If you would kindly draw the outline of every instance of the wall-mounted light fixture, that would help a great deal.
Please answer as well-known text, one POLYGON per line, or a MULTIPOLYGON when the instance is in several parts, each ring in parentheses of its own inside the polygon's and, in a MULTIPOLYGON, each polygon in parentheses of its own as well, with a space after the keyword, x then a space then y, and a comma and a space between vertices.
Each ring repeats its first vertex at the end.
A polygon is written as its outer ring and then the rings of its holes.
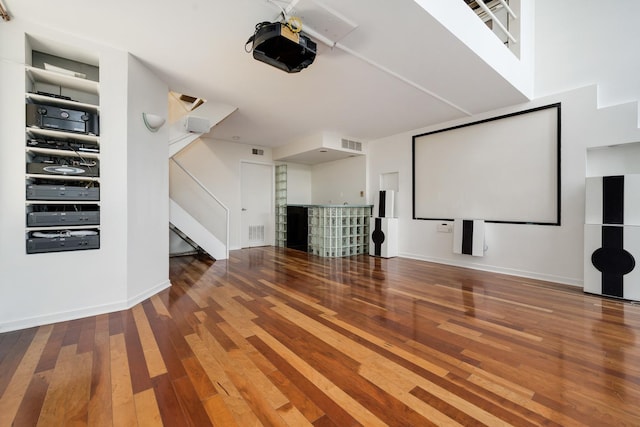
POLYGON ((147 128, 152 132, 158 132, 159 128, 163 126, 166 120, 166 119, 160 116, 153 114, 143 112, 142 114, 143 120, 147 128))

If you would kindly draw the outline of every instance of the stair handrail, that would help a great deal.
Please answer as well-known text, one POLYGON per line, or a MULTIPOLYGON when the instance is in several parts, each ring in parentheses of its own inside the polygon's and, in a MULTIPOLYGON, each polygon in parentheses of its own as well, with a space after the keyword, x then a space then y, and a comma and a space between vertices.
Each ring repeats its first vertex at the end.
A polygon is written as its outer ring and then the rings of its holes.
POLYGON ((172 161, 203 190, 220 206, 224 209, 225 213, 225 219, 226 223, 225 230, 225 238, 226 240, 225 245, 226 257, 228 260, 229 252, 229 208, 212 193, 201 181, 190 172, 179 162, 172 156, 170 159, 172 161))

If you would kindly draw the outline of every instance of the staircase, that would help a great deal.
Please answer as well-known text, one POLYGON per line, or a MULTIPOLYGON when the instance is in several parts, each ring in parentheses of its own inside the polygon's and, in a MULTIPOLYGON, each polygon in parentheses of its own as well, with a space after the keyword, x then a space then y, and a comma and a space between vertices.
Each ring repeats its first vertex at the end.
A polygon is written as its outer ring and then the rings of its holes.
POLYGON ((229 248, 229 209, 199 180, 178 161, 175 157, 179 152, 198 139, 212 127, 233 112, 236 108, 220 104, 200 103, 196 106, 198 110, 198 117, 208 122, 209 126, 206 132, 193 132, 184 128, 185 118, 191 112, 186 103, 182 102, 177 94, 171 93, 169 97, 170 114, 169 145, 169 159, 170 203, 169 228, 192 248, 187 253, 206 254, 216 260, 227 259, 229 248))
POLYGON ((193 255, 199 256, 203 255, 212 258, 209 254, 183 232, 172 223, 170 221, 169 227, 172 233, 176 235, 192 249, 178 252, 171 252, 169 257, 193 255))
POLYGON ((170 200, 170 229, 177 230, 178 235, 192 246, 196 252, 205 253, 215 259, 228 259, 228 244, 219 239, 208 229, 173 200, 170 200))

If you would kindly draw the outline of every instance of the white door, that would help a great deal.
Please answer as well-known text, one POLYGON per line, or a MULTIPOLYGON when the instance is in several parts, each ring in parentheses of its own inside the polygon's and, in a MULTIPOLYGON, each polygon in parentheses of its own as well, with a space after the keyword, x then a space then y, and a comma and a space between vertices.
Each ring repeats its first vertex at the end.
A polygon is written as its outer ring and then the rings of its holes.
POLYGON ((274 224, 273 211, 273 165, 241 162, 241 201, 242 247, 253 247, 273 244, 273 228, 274 224))

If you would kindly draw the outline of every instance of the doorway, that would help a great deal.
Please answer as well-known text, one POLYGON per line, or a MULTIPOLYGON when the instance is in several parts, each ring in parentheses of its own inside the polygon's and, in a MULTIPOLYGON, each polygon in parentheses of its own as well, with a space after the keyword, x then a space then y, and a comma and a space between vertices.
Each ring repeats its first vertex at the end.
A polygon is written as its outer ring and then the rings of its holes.
POLYGON ((273 208, 274 193, 273 188, 273 165, 259 163, 241 162, 241 214, 242 240, 241 244, 243 248, 272 245, 274 237, 273 232, 274 225, 273 208))

